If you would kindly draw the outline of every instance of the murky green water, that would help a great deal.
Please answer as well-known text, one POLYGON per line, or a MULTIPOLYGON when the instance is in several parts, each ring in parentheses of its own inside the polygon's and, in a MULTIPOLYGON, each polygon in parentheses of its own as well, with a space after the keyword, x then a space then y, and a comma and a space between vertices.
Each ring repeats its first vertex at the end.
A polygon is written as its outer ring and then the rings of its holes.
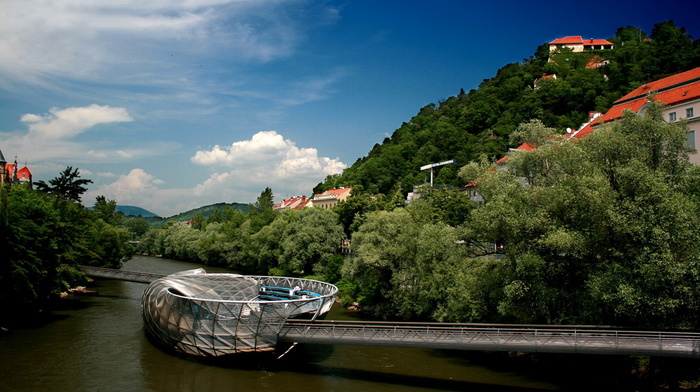
MULTIPOLYGON (((100 279, 92 289, 99 291, 98 296, 74 296, 62 301, 62 308, 53 312, 50 321, 37 328, 15 330, 0 338, 0 391, 299 391, 503 391, 560 390, 559 386, 520 371, 513 370, 513 366, 499 367, 494 359, 487 354, 418 349, 313 345, 296 347, 280 361, 211 363, 175 356, 152 345, 144 334, 140 312, 141 298, 145 284, 100 279)), ((168 260, 137 256, 124 265, 126 269, 166 274, 202 266, 168 260)), ((349 319, 357 315, 335 307, 327 319, 349 319)), ((222 269, 206 268, 209 272, 222 272, 222 269)))

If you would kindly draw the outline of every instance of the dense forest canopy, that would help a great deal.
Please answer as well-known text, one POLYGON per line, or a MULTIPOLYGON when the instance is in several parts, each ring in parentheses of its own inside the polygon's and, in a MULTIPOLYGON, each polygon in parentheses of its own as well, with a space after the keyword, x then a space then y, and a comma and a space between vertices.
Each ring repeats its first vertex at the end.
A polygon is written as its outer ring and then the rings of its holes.
POLYGON ((492 158, 504 155, 507 150, 509 135, 519 124, 537 118, 547 127, 553 127, 563 132, 567 128, 576 129, 586 121, 590 111, 606 112, 615 100, 642 84, 699 66, 700 62, 700 43, 670 21, 655 24, 650 36, 634 26, 620 27, 610 41, 615 44, 614 49, 574 53, 564 50, 550 54, 548 44, 541 45, 530 58, 502 67, 493 78, 484 80, 479 87, 467 93, 463 91, 438 103, 425 106, 409 121, 404 123, 380 144, 376 144, 366 156, 358 160, 341 174, 329 176, 314 188, 314 194, 334 187, 362 185, 365 192, 372 194, 390 194, 398 190, 405 195, 415 186, 425 183, 428 174, 419 170, 420 166, 455 158, 460 165, 447 165, 438 171, 435 183, 459 188, 464 185, 457 175, 459 167, 484 155, 492 158), (609 61, 607 65, 597 68, 585 67, 596 56, 609 61), (535 89, 535 79, 555 74, 558 78, 542 80, 535 89))

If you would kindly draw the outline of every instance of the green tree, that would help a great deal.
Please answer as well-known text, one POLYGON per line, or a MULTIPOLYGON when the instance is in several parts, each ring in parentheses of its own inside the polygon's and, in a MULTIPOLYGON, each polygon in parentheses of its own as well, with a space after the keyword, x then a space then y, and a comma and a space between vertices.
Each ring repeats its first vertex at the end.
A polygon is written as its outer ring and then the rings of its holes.
POLYGON ((127 230, 131 236, 131 239, 134 240, 138 239, 144 235, 150 228, 150 224, 145 219, 139 218, 132 218, 124 221, 124 226, 127 230))
POLYGON ((678 28, 673 21, 667 21, 655 24, 650 36, 651 39, 649 56, 645 57, 644 66, 649 74, 667 76, 696 67, 700 64, 700 54, 693 44, 693 40, 691 36, 687 34, 685 28, 678 28))
POLYGON ((228 255, 231 249, 231 244, 226 240, 226 236, 222 228, 223 224, 218 222, 213 222, 206 225, 197 243, 198 253, 198 258, 207 265, 220 266, 224 267, 228 265, 228 255))
POLYGON ((34 184, 37 190, 57 197, 67 201, 80 202, 82 194, 87 191, 86 185, 93 182, 92 180, 80 178, 79 169, 68 166, 59 176, 49 181, 47 185, 43 180, 39 181, 34 184))
POLYGON ((374 316, 386 319, 431 319, 437 316, 438 304, 444 303, 447 295, 445 290, 450 277, 443 273, 451 265, 455 265, 463 256, 455 229, 443 223, 428 223, 418 222, 402 207, 390 212, 380 211, 369 214, 360 229, 354 234, 352 244, 352 254, 343 267, 344 286, 352 288, 351 296, 374 316))
POLYGON ((299 211, 290 211, 294 216, 287 228, 282 246, 283 251, 281 255, 282 263, 288 265, 293 271, 299 271, 303 276, 313 273, 323 276, 337 276, 337 266, 330 265, 333 258, 338 252, 340 242, 345 236, 339 223, 337 214, 332 211, 319 208, 306 208, 299 211))
POLYGON ((473 211, 464 237, 474 250, 485 244, 505 243, 503 266, 494 266, 502 278, 502 289, 493 288, 492 298, 499 298, 492 318, 535 323, 597 323, 652 327, 698 326, 697 312, 700 247, 694 239, 700 234, 699 205, 695 186, 698 171, 692 169, 687 159, 686 128, 662 121, 660 105, 650 104, 643 116, 628 112, 621 120, 582 139, 561 144, 550 143, 532 151, 513 154, 508 161, 508 170, 484 170, 479 177, 479 186, 486 203, 473 211))
POLYGON ((260 195, 257 199, 255 204, 251 205, 250 208, 249 219, 251 223, 250 229, 252 230, 251 234, 255 233, 263 227, 274 221, 278 214, 274 209, 274 197, 271 188, 267 187, 260 195))
POLYGON ((416 220, 426 223, 435 223, 442 222, 452 226, 458 226, 464 223, 468 218, 472 209, 475 207, 475 203, 467 196, 465 192, 446 189, 434 189, 427 186, 419 188, 420 196, 419 200, 414 200, 406 209, 413 215, 416 220))
POLYGON ((128 233, 122 228, 116 227, 105 222, 100 218, 91 225, 89 233, 89 238, 87 242, 90 250, 88 254, 91 257, 82 259, 81 264, 98 266, 112 268, 120 268, 123 262, 127 260, 133 255, 134 251, 133 247, 128 243, 129 239, 128 233))
POLYGON ((50 200, 35 192, 25 185, 16 185, 11 187, 5 186, 0 187, 0 248, 2 252, 0 259, 0 304, 5 311, 0 315, 1 324, 17 322, 17 318, 47 306, 51 293, 62 289, 57 271, 60 261, 56 251, 57 246, 53 232, 58 223, 58 215, 50 200))
POLYGON ((362 185, 353 187, 351 196, 345 201, 334 206, 333 210, 337 215, 340 222, 347 237, 350 237, 352 232, 358 228, 364 218, 368 213, 382 209, 383 205, 382 200, 382 196, 375 196, 365 193, 362 185))
POLYGON ((96 197, 96 201, 93 208, 93 211, 98 219, 101 219, 105 222, 109 224, 114 226, 118 225, 122 222, 124 218, 124 214, 116 210, 117 205, 115 200, 108 200, 103 196, 101 195, 96 197))

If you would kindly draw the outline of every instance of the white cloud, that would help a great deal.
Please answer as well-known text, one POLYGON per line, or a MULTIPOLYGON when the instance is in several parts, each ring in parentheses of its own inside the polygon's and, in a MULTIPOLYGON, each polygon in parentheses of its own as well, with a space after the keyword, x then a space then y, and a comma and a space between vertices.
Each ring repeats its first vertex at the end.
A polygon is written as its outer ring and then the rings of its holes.
POLYGON ((319 157, 316 148, 298 148, 293 141, 286 139, 275 131, 262 131, 257 133, 249 140, 233 142, 229 147, 223 148, 217 145, 210 150, 197 151, 195 155, 191 158, 192 162, 207 166, 232 168, 228 175, 237 179, 245 173, 250 173, 249 179, 258 176, 267 180, 284 181, 294 181, 312 179, 323 179, 326 175, 339 173, 347 166, 338 160, 325 157, 319 157))
POLYGON ((204 165, 245 166, 258 165, 273 161, 278 157, 283 155, 288 151, 296 148, 291 141, 286 140, 274 131, 264 131, 254 134, 251 140, 234 142, 230 147, 223 149, 217 145, 213 147, 211 151, 199 151, 190 159, 195 163, 204 165))
MULTIPOLYGON (((346 165, 337 159, 318 156, 318 151, 314 148, 299 148, 291 141, 274 131, 264 131, 256 133, 250 140, 233 142, 229 147, 214 146, 211 150, 198 151, 191 159, 194 163, 218 169, 203 182, 193 189, 193 195, 201 197, 214 195, 225 200, 236 194, 257 195, 266 187, 272 188, 278 200, 289 195, 309 194, 314 186, 328 175, 342 172, 346 165)), ((251 202, 249 198, 244 202, 251 202)))
POLYGON ((30 134, 35 134, 37 138, 67 139, 77 135, 99 124, 103 124, 134 121, 133 119, 124 108, 118 108, 107 106, 102 106, 94 104, 86 107, 74 107, 65 109, 51 108, 48 114, 41 116, 34 114, 26 114, 21 117, 21 121, 28 124, 30 134))
POLYGON ((114 141, 113 125, 121 123, 134 121, 125 108, 99 105, 94 104, 85 107, 53 108, 46 114, 37 114, 30 113, 20 116, 21 120, 27 127, 27 131, 3 132, 2 151, 11 152, 22 160, 28 160, 32 166, 51 164, 55 166, 62 162, 72 165, 101 162, 123 162, 144 157, 152 157, 157 154, 172 151, 180 146, 174 142, 157 142, 145 143, 134 138, 135 147, 129 147, 114 141), (98 134, 99 138, 89 138, 91 141, 82 140, 77 136, 89 132, 98 134))

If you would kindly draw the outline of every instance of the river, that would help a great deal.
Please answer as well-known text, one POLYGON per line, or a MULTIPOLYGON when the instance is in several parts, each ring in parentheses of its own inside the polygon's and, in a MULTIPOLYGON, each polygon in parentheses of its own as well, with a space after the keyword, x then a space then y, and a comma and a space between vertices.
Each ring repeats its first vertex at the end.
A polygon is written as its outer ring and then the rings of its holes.
MULTIPOLYGON (((372 347, 312 345, 295 347, 282 360, 248 363, 232 362, 211 362, 175 356, 156 347, 145 336, 140 311, 144 284, 111 280, 98 280, 90 289, 98 291, 97 296, 71 296, 59 302, 60 306, 38 327, 14 330, 0 337, 0 391, 237 391, 371 391, 533 391, 570 390, 572 386, 544 372, 521 370, 502 354, 470 353, 442 350, 372 347)), ((123 265, 123 269, 165 274, 203 266, 171 260, 137 256, 123 265)), ((352 319, 358 315, 335 305, 327 319, 352 319)), ((221 269, 205 267, 208 272, 227 272, 221 269)))

